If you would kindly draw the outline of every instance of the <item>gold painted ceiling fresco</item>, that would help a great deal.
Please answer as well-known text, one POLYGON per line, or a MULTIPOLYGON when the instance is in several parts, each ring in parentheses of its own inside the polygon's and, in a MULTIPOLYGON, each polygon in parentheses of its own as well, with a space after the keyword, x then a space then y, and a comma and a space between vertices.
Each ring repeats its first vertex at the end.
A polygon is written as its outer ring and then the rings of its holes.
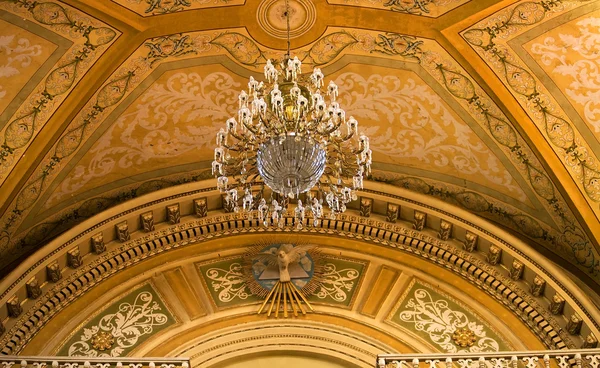
MULTIPOLYGON (((600 55, 600 0, 516 0, 291 0, 292 49, 309 69, 317 65, 340 86, 343 107, 360 121, 361 129, 371 137, 375 166, 371 180, 385 182, 443 200, 503 226, 595 287, 600 283, 600 140, 600 55)), ((154 190, 208 178, 214 134, 233 112, 238 93, 250 76, 259 77, 266 60, 284 55, 282 1, 160 0, 35 1, 9 0, 0 2, 0 265, 4 275, 12 265, 64 231, 102 211, 154 190)))

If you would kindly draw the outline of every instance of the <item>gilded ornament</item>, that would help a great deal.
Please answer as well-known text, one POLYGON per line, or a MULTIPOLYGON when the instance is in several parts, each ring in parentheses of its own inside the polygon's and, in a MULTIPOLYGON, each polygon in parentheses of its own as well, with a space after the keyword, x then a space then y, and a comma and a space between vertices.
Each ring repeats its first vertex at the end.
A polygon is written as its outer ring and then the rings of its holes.
POLYGON ((469 252, 473 252, 477 249, 478 235, 475 234, 469 231, 466 231, 464 243, 465 250, 469 252))
POLYGON ((0 321, 0 335, 4 334, 4 333, 6 330, 4 325, 1 319, 0 321))
POLYGON ((519 261, 515 259, 512 264, 511 267, 509 274, 511 278, 512 279, 516 281, 521 279, 524 271, 524 264, 519 261))
POLYGON ((108 332, 104 331, 100 331, 94 335, 91 342, 93 348, 99 351, 105 351, 110 349, 114 344, 115 340, 112 334, 108 332))
POLYGON ((422 231, 424 228, 426 224, 427 214, 422 212, 416 211, 414 212, 413 229, 414 229, 418 231, 422 231))
POLYGON ((48 281, 55 283, 59 281, 62 277, 60 265, 59 265, 58 261, 56 261, 46 267, 48 281))
POLYGON ((408 325, 417 332, 422 334, 446 353, 459 353, 468 352, 475 353, 483 351, 498 351, 502 348, 498 338, 492 333, 488 336, 489 330, 482 324, 478 323, 470 312, 455 304, 452 300, 432 289, 423 285, 417 285, 417 287, 409 286, 412 297, 402 302, 401 309, 398 315, 397 323, 401 323, 403 327, 408 325))
POLYGON ((179 204, 175 204, 166 207, 167 215, 167 221, 171 224, 175 224, 180 223, 181 219, 180 208, 179 204))
POLYGON ((466 347, 470 347, 474 345, 477 339, 473 331, 466 327, 458 329, 452 334, 452 338, 454 342, 457 346, 465 348, 466 347))
POLYGON ((140 219, 142 224, 142 227, 145 232, 151 232, 155 230, 154 220, 153 213, 154 212, 150 211, 140 215, 140 219))
POLYGON ((205 196, 204 198, 196 199, 194 201, 194 211, 196 216, 202 218, 202 217, 206 217, 208 213, 208 208, 207 199, 205 196))
POLYGON ((533 280, 533 282, 531 286, 531 292, 534 296, 538 297, 543 295, 545 289, 546 283, 546 281, 542 278, 540 276, 536 275, 533 280))
POLYGON ((399 214, 399 208, 401 207, 395 204, 389 203, 387 205, 386 217, 386 221, 390 223, 394 223, 397 221, 399 214))
POLYGON ((438 233, 438 238, 444 241, 445 241, 449 240, 452 234, 452 230, 453 226, 450 222, 444 220, 440 220, 440 229, 438 233))
POLYGON ((551 313, 554 315, 559 315, 563 313, 565 304, 565 299, 562 297, 557 293, 556 292, 551 301, 550 308, 551 313))
POLYGON ((93 235, 90 240, 91 242, 92 251, 97 255, 99 255, 105 252, 106 251, 106 247, 104 241, 102 232, 97 234, 93 235))
POLYGON ((38 281, 36 277, 34 276, 28 281, 26 285, 27 297, 31 299, 36 299, 40 297, 42 293, 41 288, 38 281))
POLYGON ((74 269, 78 268, 82 265, 83 261, 82 260, 82 256, 80 252, 79 247, 75 247, 67 252, 67 262, 68 266, 74 269))
POLYGON ((576 314, 572 314, 567 323, 566 330, 572 335, 576 335, 580 334, 583 323, 583 321, 580 316, 576 314))
POLYGON ((593 333, 590 333, 585 339, 581 348, 597 348, 598 344, 598 340, 597 339, 593 333))
POLYGON ((486 257, 487 262, 492 265, 497 265, 500 263, 502 255, 502 249, 499 247, 494 245, 490 245, 490 247, 486 257))
POLYGON ((303 245, 284 244, 269 246, 256 246, 250 249, 244 257, 245 283, 252 294, 265 298, 259 309, 258 314, 265 312, 269 318, 273 313, 276 319, 282 311, 284 317, 288 317, 291 311, 294 316, 305 315, 310 311, 315 311, 307 298, 319 288, 322 279, 323 269, 315 266, 315 261, 320 260, 320 253, 314 245, 307 244, 303 245))
POLYGON ((360 216, 365 217, 370 217, 372 210, 373 203, 373 199, 365 197, 361 197, 360 200, 360 205, 359 212, 360 216))
POLYGON ((117 236, 118 241, 123 242, 129 241, 130 239, 130 232, 129 230, 127 221, 124 221, 120 223, 115 225, 115 228, 117 236))
POLYGON ((20 316, 23 311, 19 298, 15 295, 6 304, 9 317, 16 318, 20 316))

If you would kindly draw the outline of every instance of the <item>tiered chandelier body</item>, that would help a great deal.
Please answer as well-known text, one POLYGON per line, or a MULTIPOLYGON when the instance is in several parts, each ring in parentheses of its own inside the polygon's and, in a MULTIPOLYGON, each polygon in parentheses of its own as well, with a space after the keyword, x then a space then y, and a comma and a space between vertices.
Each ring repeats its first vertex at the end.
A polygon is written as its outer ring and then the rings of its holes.
POLYGON ((247 91, 240 92, 238 115, 226 120, 226 127, 218 132, 212 171, 216 178, 219 190, 225 194, 225 202, 236 210, 246 212, 252 217, 254 213, 267 226, 271 221, 275 225, 283 226, 283 218, 289 199, 299 198, 294 213, 297 225, 301 227, 306 215, 312 215, 315 227, 323 214, 323 198, 329 208, 332 217, 345 211, 347 203, 356 199, 356 190, 362 189, 364 176, 370 174, 371 154, 368 137, 357 132, 358 122, 352 116, 348 117, 337 101, 338 86, 332 80, 324 89, 324 76, 320 69, 315 67, 313 73, 307 78, 301 74, 301 61, 296 57, 290 59, 289 51, 282 63, 267 61, 263 71, 267 83, 250 78, 247 91), (255 196, 251 188, 265 183, 275 194, 268 203, 261 190, 255 196), (308 191, 304 206, 298 196, 308 191))

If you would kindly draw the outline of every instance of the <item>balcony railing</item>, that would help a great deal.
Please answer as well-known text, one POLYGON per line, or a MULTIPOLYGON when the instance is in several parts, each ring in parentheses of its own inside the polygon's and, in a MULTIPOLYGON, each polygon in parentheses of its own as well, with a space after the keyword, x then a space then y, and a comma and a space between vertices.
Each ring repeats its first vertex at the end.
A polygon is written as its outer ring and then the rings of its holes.
POLYGON ((600 349, 580 349, 575 350, 532 351, 516 352, 480 353, 436 354, 387 354, 378 356, 376 368, 494 368, 515 368, 519 367, 534 368, 548 368, 552 367, 565 368, 573 367, 578 368, 584 367, 599 368, 600 364, 600 349))
POLYGON ((0 355, 0 368, 190 368, 190 360, 187 358, 116 358, 108 357, 104 358, 70 357, 60 357, 4 356, 0 355))

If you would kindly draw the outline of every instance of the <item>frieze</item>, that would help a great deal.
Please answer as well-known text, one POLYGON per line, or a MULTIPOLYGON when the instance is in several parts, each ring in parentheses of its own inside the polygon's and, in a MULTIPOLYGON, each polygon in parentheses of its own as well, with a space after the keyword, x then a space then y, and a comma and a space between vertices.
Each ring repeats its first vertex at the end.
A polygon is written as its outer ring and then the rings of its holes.
MULTIPOLYGON (((392 238, 393 234, 374 236, 369 235, 375 228, 366 229, 364 234, 351 234, 347 232, 336 230, 341 227, 337 226, 333 229, 328 229, 327 233, 339 236, 351 236, 355 239, 370 242, 376 242, 381 245, 394 247, 422 257, 426 257, 435 262, 457 272, 470 281, 480 286, 484 291, 497 296, 526 323, 550 346, 560 347, 565 345, 562 341, 568 341, 569 337, 552 332, 548 332, 548 324, 545 331, 537 324, 547 320, 555 331, 561 329, 554 320, 540 306, 534 307, 538 304, 515 284, 510 280, 496 273, 495 269, 490 266, 483 261, 453 248, 443 242, 430 237, 399 226, 393 226, 393 231, 405 236, 402 243, 398 243, 388 240, 392 238), (522 297, 541 316, 545 316, 541 320, 537 317, 535 322, 516 305, 511 303, 503 291, 507 287, 522 297), (427 252, 421 251, 410 245, 412 238, 406 237, 411 233, 435 246, 427 252), (477 270, 482 270, 489 275, 496 275, 494 279, 502 282, 493 286, 484 280, 479 279, 477 270), (439 252, 439 247, 460 256, 449 263, 443 259, 450 259, 439 252), (467 273, 464 264, 476 265, 476 269, 470 268, 467 273), (437 253, 437 257, 430 256, 437 253)), ((140 249, 135 252, 139 256, 118 261, 118 269, 168 249, 222 236, 225 236, 235 230, 225 230, 221 232, 210 234, 208 229, 198 234, 194 239, 188 239, 186 229, 198 227, 201 220, 208 227, 206 219, 201 219, 196 222, 191 222, 166 229, 159 234, 151 234, 124 244, 117 249, 105 254, 85 267, 87 272, 109 259, 118 259, 118 255, 132 248, 140 249), (183 240, 171 244, 167 236, 176 233, 181 233, 183 240), (166 241, 164 245, 156 239, 163 237, 166 241), (143 243, 150 245, 142 248, 143 243)), ((79 291, 83 291, 105 278, 115 273, 117 269, 110 269, 105 271, 96 271, 89 284, 76 286, 79 291)), ((268 233, 269 231, 261 227, 254 228, 249 224, 248 220, 244 220, 244 227, 235 229, 238 234, 257 232, 268 233)), ((71 275, 65 284, 73 282, 83 274, 83 267, 78 272, 71 275)), ((239 217, 235 215, 219 216, 224 221, 235 221, 239 217)), ((46 318, 35 324, 39 328, 56 312, 50 311, 46 318)), ((34 310, 30 309, 21 321, 24 323, 32 314, 34 310)), ((308 233, 319 233, 322 229, 310 229, 301 232, 308 233)), ((11 343, 6 352, 12 352, 18 346, 11 343)), ((63 301, 63 305, 76 296, 72 295, 63 301)), ((36 305, 41 306, 46 298, 41 298, 36 305)), ((17 325, 11 329, 11 334, 16 332, 17 325)), ((389 225, 375 220, 383 225, 389 225)), ((323 224, 324 229, 329 224, 323 224)), ((53 290, 60 290, 60 286, 53 290)), ((568 346, 574 345, 568 342, 568 346)))

